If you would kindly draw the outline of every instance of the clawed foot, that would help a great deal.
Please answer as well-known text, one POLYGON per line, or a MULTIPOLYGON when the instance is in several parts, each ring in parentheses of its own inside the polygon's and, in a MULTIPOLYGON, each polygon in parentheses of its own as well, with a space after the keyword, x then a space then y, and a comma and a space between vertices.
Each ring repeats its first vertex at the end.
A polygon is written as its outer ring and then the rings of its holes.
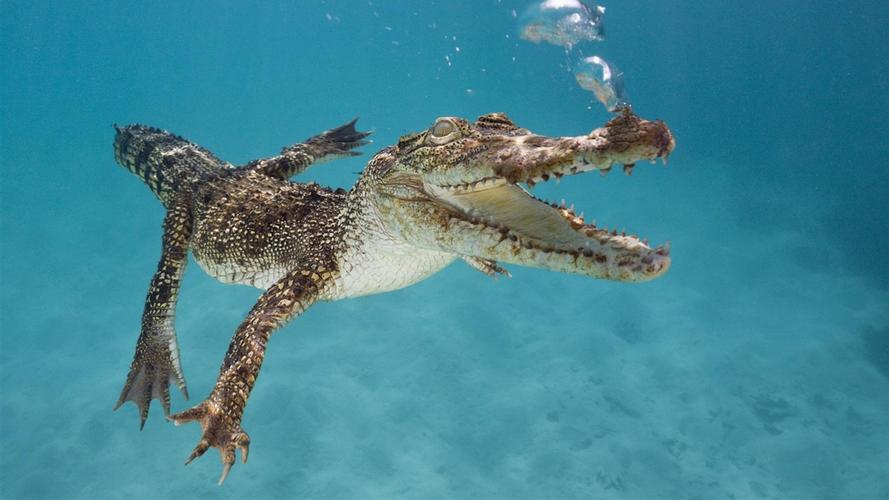
POLYGON ((194 421, 200 422, 203 432, 199 442, 186 461, 186 465, 202 455, 211 447, 218 448, 220 452, 223 464, 223 470, 218 484, 222 485, 235 461, 236 449, 240 449, 243 464, 247 462, 250 440, 248 435, 240 427, 239 423, 224 413, 218 404, 208 399, 196 406, 183 412, 166 417, 177 425, 194 421))
POLYGON ((177 364, 175 364, 168 352, 151 354, 137 352, 124 387, 114 409, 115 411, 127 401, 133 401, 139 409, 140 419, 140 429, 144 427, 148 414, 151 399, 157 399, 161 401, 166 416, 170 414, 170 379, 174 380, 183 392, 184 397, 188 400, 188 393, 184 378, 177 364))
POLYGON ((341 126, 324 132, 307 140, 306 144, 314 150, 315 161, 318 162, 326 161, 337 157, 352 156, 360 155, 362 153, 352 150, 367 144, 371 141, 365 139, 372 133, 355 130, 355 125, 357 118, 350 122, 341 126))

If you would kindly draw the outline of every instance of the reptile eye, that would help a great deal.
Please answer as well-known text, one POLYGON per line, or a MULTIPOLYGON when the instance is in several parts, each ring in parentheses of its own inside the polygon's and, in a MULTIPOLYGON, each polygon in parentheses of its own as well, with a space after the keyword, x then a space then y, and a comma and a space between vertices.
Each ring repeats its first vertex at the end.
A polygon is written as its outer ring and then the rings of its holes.
POLYGON ((432 127, 429 136, 429 141, 435 144, 444 144, 460 137, 460 130, 451 118, 439 118, 432 127))
POLYGON ((445 120, 439 120, 433 127, 432 131, 432 135, 440 138, 445 137, 450 134, 456 130, 456 128, 452 122, 445 120))

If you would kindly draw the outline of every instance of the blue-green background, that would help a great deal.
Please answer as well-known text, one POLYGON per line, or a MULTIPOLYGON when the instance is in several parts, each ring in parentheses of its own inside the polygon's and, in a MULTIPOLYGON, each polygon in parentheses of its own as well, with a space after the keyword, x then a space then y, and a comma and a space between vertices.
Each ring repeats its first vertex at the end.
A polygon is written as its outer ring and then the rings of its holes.
MULTIPOLYGON (((159 254, 162 208, 142 184, 112 161, 112 123, 146 122, 181 134, 235 163, 274 154, 281 148, 360 114, 359 124, 376 132, 364 157, 322 165, 297 180, 349 187, 371 152, 441 116, 505 111, 521 126, 549 135, 585 133, 609 118, 565 69, 578 54, 519 40, 513 8, 522 14, 526 1, 120 2, 1 0, 0 5, 0 251, 0 498, 702 498, 876 499, 889 497, 889 163, 889 5, 884 1, 607 1, 607 40, 581 50, 606 56, 621 66, 637 113, 669 122, 678 144, 668 168, 640 165, 632 177, 587 175, 536 188, 542 197, 573 200, 588 217, 673 244, 674 265, 665 278, 630 286, 513 267, 513 278, 493 281, 459 263, 405 291, 316 306, 276 335, 244 419, 253 444, 249 464, 237 464, 224 488, 217 487, 220 459, 213 451, 186 468, 181 464, 199 438, 199 426, 173 427, 155 404, 143 433, 132 404, 111 413, 132 357, 144 296, 159 254)), ((217 284, 192 264, 184 283, 176 321, 192 402, 175 393, 172 407, 180 411, 209 393, 231 334, 260 291, 217 284)))

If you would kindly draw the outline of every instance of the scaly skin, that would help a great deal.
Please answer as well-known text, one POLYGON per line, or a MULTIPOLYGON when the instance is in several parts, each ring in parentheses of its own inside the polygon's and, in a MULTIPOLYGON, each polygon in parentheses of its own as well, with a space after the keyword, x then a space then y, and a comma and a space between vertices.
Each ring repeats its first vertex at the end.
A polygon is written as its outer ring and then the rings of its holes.
POLYGON ((219 281, 252 285, 265 290, 232 338, 213 389, 206 399, 189 410, 167 417, 177 424, 194 421, 202 426, 202 436, 186 464, 213 447, 220 451, 223 463, 222 484, 233 465, 237 448, 246 462, 250 439, 241 426, 241 417, 259 372, 271 334, 319 300, 335 300, 402 288, 430 276, 458 258, 487 275, 508 274, 499 261, 619 281, 645 281, 664 274, 670 265, 669 247, 652 248, 634 236, 620 235, 587 223, 569 209, 537 200, 520 186, 593 170, 607 172, 616 162, 629 173, 636 161, 665 159, 675 146, 671 133, 664 123, 642 120, 626 109, 604 126, 585 136, 554 138, 536 135, 516 126, 502 113, 483 115, 474 123, 451 117, 439 118, 428 131, 402 137, 398 144, 376 153, 351 191, 290 182, 288 178, 325 159, 359 154, 352 150, 366 143, 367 133, 356 131, 352 122, 284 149, 281 155, 236 167, 221 161, 207 151, 163 130, 136 125, 117 129, 115 160, 143 179, 167 209, 161 260, 150 286, 134 359, 116 408, 130 400, 138 406, 143 427, 151 399, 159 399, 169 416, 169 384, 172 379, 188 398, 174 327, 176 299, 189 248, 200 266, 219 281))

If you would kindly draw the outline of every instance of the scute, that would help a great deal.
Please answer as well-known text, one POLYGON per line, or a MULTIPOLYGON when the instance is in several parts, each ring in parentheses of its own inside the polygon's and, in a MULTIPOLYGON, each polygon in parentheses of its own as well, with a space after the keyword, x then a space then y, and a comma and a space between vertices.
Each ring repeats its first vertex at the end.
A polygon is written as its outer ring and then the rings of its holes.
POLYGON ((514 131, 520 129, 505 113, 499 112, 493 112, 495 113, 490 113, 479 116, 476 122, 476 126, 479 127, 493 129, 499 129, 505 131, 514 131))

